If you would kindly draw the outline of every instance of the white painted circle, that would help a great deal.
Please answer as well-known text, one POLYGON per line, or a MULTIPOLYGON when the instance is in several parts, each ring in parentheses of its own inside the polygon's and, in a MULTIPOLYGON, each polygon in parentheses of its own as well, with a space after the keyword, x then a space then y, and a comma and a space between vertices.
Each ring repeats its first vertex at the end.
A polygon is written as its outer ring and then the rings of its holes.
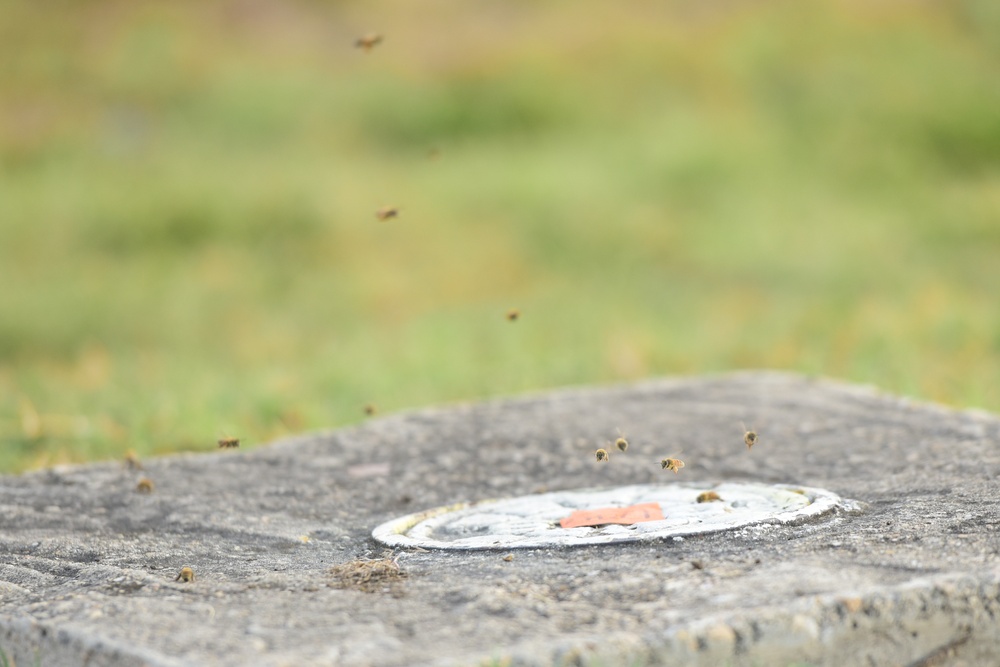
POLYGON ((845 504, 839 496, 823 489, 753 483, 689 484, 637 485, 611 488, 553 492, 507 499, 455 504, 405 516, 380 525, 373 532, 374 540, 392 547, 415 547, 456 550, 501 549, 605 544, 686 536, 735 529, 758 524, 785 524, 817 517, 845 504), (645 503, 659 503, 665 519, 625 525, 562 528, 559 521, 578 510, 627 507, 645 503), (722 501, 697 503, 698 495, 706 491, 716 491, 722 501))

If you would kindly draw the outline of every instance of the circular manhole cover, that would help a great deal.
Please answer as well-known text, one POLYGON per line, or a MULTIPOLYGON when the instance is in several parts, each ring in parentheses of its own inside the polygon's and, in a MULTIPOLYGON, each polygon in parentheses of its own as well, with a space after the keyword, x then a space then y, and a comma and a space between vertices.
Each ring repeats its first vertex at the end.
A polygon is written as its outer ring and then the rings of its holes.
POLYGON ((819 516, 845 504, 840 497, 828 491, 816 488, 750 483, 726 483, 716 484, 681 483, 666 485, 637 485, 604 489, 589 489, 545 493, 507 499, 455 504, 401 517, 381 525, 372 532, 376 540, 391 547, 416 547, 457 550, 526 548, 604 544, 692 535, 733 529, 755 524, 785 524, 819 516))

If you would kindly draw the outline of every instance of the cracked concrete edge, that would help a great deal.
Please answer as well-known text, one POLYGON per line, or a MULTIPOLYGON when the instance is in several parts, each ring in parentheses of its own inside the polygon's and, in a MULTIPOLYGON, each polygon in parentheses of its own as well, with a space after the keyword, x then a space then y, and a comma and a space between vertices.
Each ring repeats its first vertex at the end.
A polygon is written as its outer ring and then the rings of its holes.
POLYGON ((927 578, 858 595, 824 595, 799 601, 784 609, 767 608, 719 614, 674 628, 664 638, 628 633, 569 638, 546 648, 537 645, 517 647, 500 655, 484 656, 478 664, 508 667, 650 665, 697 667, 744 667, 798 665, 835 666, 853 664, 904 665, 911 667, 934 667, 949 664, 958 652, 971 664, 998 664, 1000 657, 1000 571, 985 577, 952 574, 927 578))
POLYGON ((0 616, 0 656, 5 656, 9 661, 9 667, 48 667, 64 665, 83 665, 90 667, 190 667, 189 663, 164 657, 161 653, 130 646, 104 638, 94 636, 92 631, 76 631, 71 625, 54 628, 45 623, 41 623, 28 616, 0 616))

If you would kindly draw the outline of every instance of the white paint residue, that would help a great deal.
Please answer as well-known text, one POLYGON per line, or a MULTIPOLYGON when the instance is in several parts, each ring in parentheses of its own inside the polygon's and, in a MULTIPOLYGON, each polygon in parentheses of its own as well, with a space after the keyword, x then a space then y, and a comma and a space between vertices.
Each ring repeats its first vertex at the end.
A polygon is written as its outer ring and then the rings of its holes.
POLYGON ((640 485, 612 488, 556 492, 451 506, 409 515, 383 524, 372 532, 376 540, 391 547, 416 547, 459 550, 526 548, 603 544, 692 535, 766 524, 783 524, 818 516, 846 504, 836 495, 823 489, 751 483, 726 483, 716 484, 681 483, 665 485, 640 485), (575 511, 630 506, 644 503, 659 503, 665 519, 628 525, 562 528, 558 522, 575 511), (706 491, 716 491, 722 501, 697 503, 698 495, 706 491))

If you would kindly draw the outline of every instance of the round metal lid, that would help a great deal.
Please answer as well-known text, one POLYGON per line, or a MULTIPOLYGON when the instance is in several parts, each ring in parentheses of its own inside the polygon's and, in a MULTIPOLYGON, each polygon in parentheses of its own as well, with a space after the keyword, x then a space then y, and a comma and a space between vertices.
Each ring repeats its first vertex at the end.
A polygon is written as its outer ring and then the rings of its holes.
POLYGON ((408 515, 380 525, 372 532, 375 540, 392 547, 415 547, 456 550, 530 548, 604 544, 685 536, 735 529, 757 524, 784 524, 817 517, 845 504, 837 494, 817 488, 751 483, 730 483, 710 484, 690 482, 658 485, 641 485, 544 493, 506 499, 457 504, 408 515))

